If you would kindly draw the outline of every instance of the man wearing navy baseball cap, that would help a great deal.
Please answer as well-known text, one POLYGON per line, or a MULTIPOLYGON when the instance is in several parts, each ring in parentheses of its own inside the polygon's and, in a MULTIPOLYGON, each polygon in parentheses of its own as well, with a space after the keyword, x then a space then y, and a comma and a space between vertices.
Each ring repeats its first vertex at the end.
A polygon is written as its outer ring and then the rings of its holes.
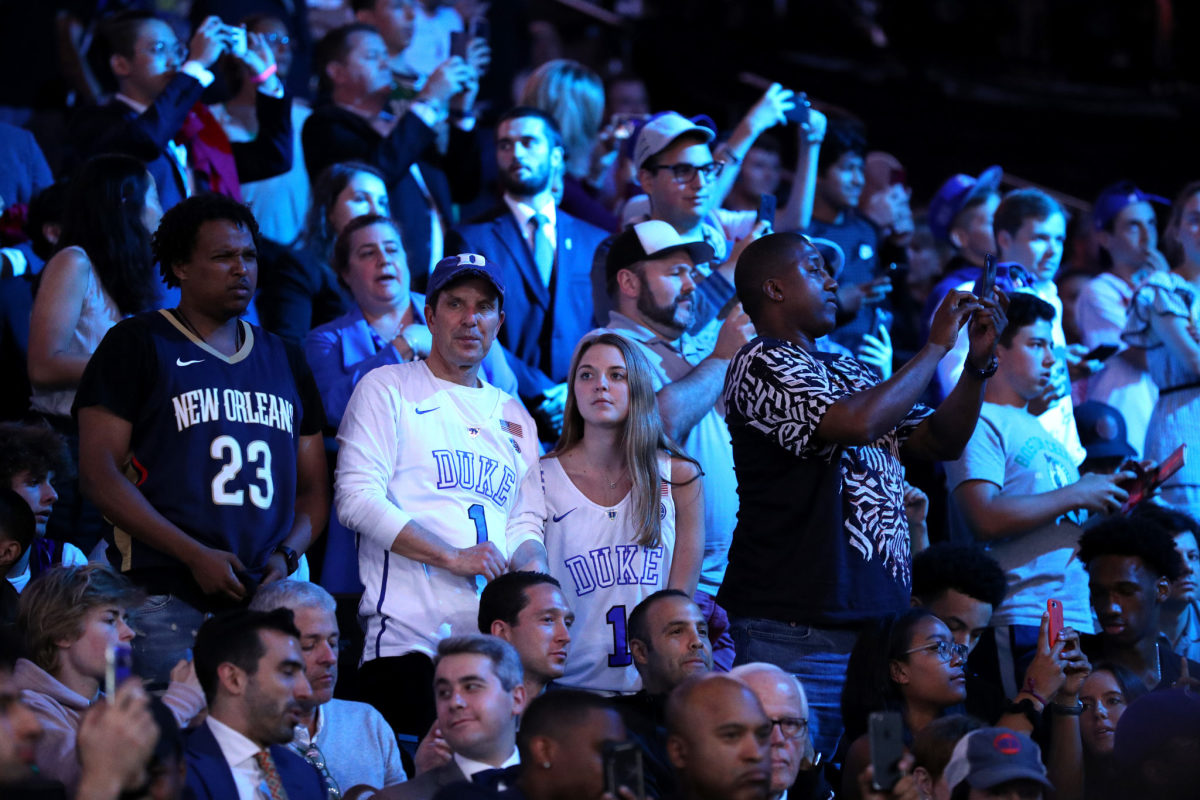
POLYGON ((395 686, 431 688, 437 641, 446 636, 476 631, 479 592, 483 584, 508 570, 546 571, 542 533, 546 509, 540 483, 536 426, 521 402, 485 382, 479 369, 504 320, 505 285, 501 269, 480 254, 464 253, 440 260, 429 277, 426 316, 433 344, 427 360, 377 367, 360 380, 349 402, 339 432, 339 459, 335 483, 337 512, 342 523, 357 533, 366 638, 359 684, 364 699, 377 707, 397 732, 424 736, 436 714, 431 691, 397 692, 395 686))
POLYGON ((1170 204, 1165 198, 1145 192, 1129 181, 1121 181, 1102 190, 1093 207, 1093 220, 1099 244, 1111 262, 1107 272, 1100 274, 1086 284, 1075 303, 1078 323, 1088 349, 1107 344, 1119 346, 1122 350, 1106 361, 1105 367, 1088 380, 1087 398, 1111 405, 1120 411, 1126 422, 1129 442, 1140 456, 1143 450, 1150 417, 1157 400, 1157 386, 1147 371, 1144 350, 1126 347, 1122 339, 1128 310, 1137 286, 1151 273, 1170 269, 1158 248, 1157 218, 1152 203, 1170 204))
POLYGON ((1023 800, 1041 800, 1048 789, 1052 793, 1054 788, 1041 761, 1040 749, 1027 735, 1002 728, 982 728, 971 732, 959 740, 944 771, 947 785, 954 800, 979 800, 985 798, 1019 797, 1023 800))

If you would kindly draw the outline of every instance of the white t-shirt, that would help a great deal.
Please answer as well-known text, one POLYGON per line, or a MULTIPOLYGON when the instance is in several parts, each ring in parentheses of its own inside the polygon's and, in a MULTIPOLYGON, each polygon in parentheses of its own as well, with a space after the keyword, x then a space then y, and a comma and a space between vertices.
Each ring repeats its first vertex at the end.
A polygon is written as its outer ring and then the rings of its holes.
POLYGON ((568 660, 558 685, 594 691, 633 693, 642 687, 628 647, 627 624, 629 614, 640 601, 668 585, 675 539, 675 509, 669 480, 670 460, 665 454, 660 457, 661 490, 660 497, 661 543, 654 549, 637 544, 632 514, 632 492, 611 507, 601 506, 588 499, 572 482, 555 456, 541 460, 547 512, 545 538, 550 572, 562 585, 562 590, 575 614, 568 660))
MULTIPOLYGON (((63 543, 63 547, 61 564, 65 566, 81 566, 88 563, 88 559, 79 548, 69 543, 63 543)), ((6 578, 17 592, 21 593, 28 584, 31 578, 31 570, 28 565, 20 575, 10 575, 6 578)))
POLYGON ((487 383, 473 389, 438 379, 424 361, 375 368, 358 383, 348 404, 338 435, 340 448, 335 482, 336 508, 340 522, 357 534, 360 578, 365 587, 358 612, 366 619, 365 661, 417 651, 433 656, 438 640, 450 635, 477 632, 478 597, 483 577, 468 578, 390 552, 391 543, 410 520, 435 533, 453 547, 464 548, 491 540, 507 560, 524 541, 541 540, 546 511, 537 466, 539 452, 534 423, 519 401, 487 383))
MULTIPOLYGON (((1087 634, 1094 630, 1087 574, 1076 554, 1086 512, 1077 509, 1040 528, 986 543, 987 550, 1006 572, 1008 595, 992 616, 992 625, 1039 625, 1048 599, 1055 598, 1063 603, 1065 623, 1087 634)), ((1060 440, 1048 433, 1035 417, 1022 408, 984 402, 974 433, 959 460, 946 463, 948 491, 952 493, 960 484, 972 480, 984 480, 999 486, 1001 495, 1036 495, 1061 488, 1079 481, 1078 459, 1072 458, 1060 440)))

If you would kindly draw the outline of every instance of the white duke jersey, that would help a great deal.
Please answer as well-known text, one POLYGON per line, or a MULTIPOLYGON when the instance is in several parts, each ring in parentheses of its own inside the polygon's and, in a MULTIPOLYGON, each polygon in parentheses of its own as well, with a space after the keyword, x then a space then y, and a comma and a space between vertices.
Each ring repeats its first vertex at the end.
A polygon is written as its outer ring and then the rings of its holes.
MULTIPOLYGON (((542 478, 546 499, 545 542, 551 574, 559 581, 575 616, 565 673, 556 685, 595 691, 631 693, 642 687, 629 650, 627 630, 628 616, 641 600, 668 586, 675 538, 675 509, 670 485, 664 477, 660 482, 661 543, 652 549, 638 544, 632 517, 632 492, 613 507, 600 506, 587 498, 570 480, 556 457, 542 459, 542 478)), ((670 458, 664 454, 659 460, 660 475, 670 476, 670 458)))
POLYGON ((477 632, 478 595, 484 579, 463 576, 390 552, 395 537, 409 521, 417 522, 453 547, 465 548, 490 540, 507 560, 524 541, 541 540, 546 511, 537 466, 539 453, 535 425, 520 402, 487 383, 471 388, 440 380, 424 361, 380 367, 366 374, 353 391, 339 430, 339 453, 335 484, 336 512, 343 525, 356 532, 360 575, 364 589, 358 612, 367 621, 363 661, 415 652, 434 655, 438 641, 446 636, 477 632))

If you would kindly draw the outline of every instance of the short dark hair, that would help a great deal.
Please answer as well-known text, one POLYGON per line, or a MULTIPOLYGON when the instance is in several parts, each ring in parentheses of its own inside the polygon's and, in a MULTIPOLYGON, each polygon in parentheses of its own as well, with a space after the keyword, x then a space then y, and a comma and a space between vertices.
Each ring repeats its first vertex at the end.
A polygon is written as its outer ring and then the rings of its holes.
POLYGON ((762 237, 750 243, 739 256, 735 269, 734 280, 737 297, 745 311, 756 325, 760 322, 760 314, 763 308, 762 284, 767 279, 776 275, 785 266, 784 262, 799 248, 812 245, 809 239, 801 234, 793 232, 777 232, 762 237))
MULTIPOLYGON (((366 214, 352 219, 348 222, 335 240, 331 262, 335 275, 341 280, 349 264, 350 242, 354 233, 367 227, 378 224, 386 225, 392 228, 400 238, 403 247, 403 235, 398 224, 390 217, 374 214, 366 214)), ((407 263, 402 263, 403 268, 407 271, 407 263)))
POLYGON ((540 119, 544 124, 552 147, 564 148, 564 143, 562 133, 557 121, 550 114, 543 110, 532 106, 515 106, 502 114, 496 122, 497 132, 500 125, 509 120, 530 117, 540 119))
POLYGON ((1092 561, 1101 556, 1110 555, 1140 558, 1149 570, 1157 576, 1163 576, 1172 581, 1182 576, 1186 569, 1181 557, 1175 549, 1172 535, 1156 525, 1145 525, 1124 516, 1115 516, 1101 521, 1085 530, 1079 541, 1078 558, 1089 571, 1092 561))
POLYGON ((105 16, 100 22, 98 30, 105 49, 105 56, 119 55, 129 59, 135 56, 135 46, 141 28, 146 22, 156 20, 166 22, 158 14, 143 10, 132 9, 105 16))
POLYGON ((934 783, 942 775, 951 757, 957 743, 962 737, 974 730, 985 727, 985 723, 974 717, 964 714, 952 714, 934 720, 914 736, 911 749, 915 760, 914 767, 918 766, 924 768, 930 775, 934 783))
POLYGON ((73 469, 66 441, 63 436, 45 424, 26 424, 3 421, 0 425, 0 485, 8 487, 15 475, 28 470, 31 478, 40 481, 52 472, 59 476, 68 476, 73 469))
POLYGON ((1160 527, 1173 537, 1184 532, 1191 532, 1200 543, 1200 522, 1195 517, 1181 511, 1151 502, 1137 504, 1130 516, 1135 521, 1160 527))
POLYGON ((24 499, 16 492, 5 485, 0 487, 0 540, 10 539, 17 542, 20 548, 19 555, 23 555, 32 542, 36 534, 36 520, 32 510, 24 499))
POLYGON ((654 592, 638 603, 630 613, 627 626, 629 641, 637 640, 649 645, 651 640, 651 633, 648 629, 647 617, 652 606, 661 600, 672 597, 682 597, 687 600, 694 602, 688 594, 678 589, 665 589, 654 592))
POLYGON ((329 221, 329 215, 338 197, 358 174, 366 173, 375 176, 387 189, 387 178, 378 168, 361 162, 350 161, 332 164, 323 169, 313 183, 309 208, 306 214, 302 240, 305 247, 317 259, 325 261, 331 258, 336 236, 329 221))
POLYGON ((570 689, 562 689, 544 693, 533 699, 523 713, 517 735, 517 744, 521 762, 525 764, 532 764, 536 761, 530 750, 530 740, 537 736, 547 737, 556 741, 562 741, 573 734, 585 721, 587 716, 594 712, 616 711, 613 704, 605 697, 585 691, 570 689))
POLYGON ((1014 237, 1027 219, 1043 220, 1057 213, 1063 215, 1065 221, 1066 215, 1061 205, 1050 195, 1040 190, 1032 188, 1021 188, 1013 191, 1006 195, 998 206, 993 219, 993 225, 996 232, 1005 231, 1014 237))
POLYGON ((1022 291, 1011 294, 1007 312, 1007 325, 998 340, 999 344, 1007 348, 1011 347, 1016 334, 1023 328, 1030 326, 1040 320, 1053 321, 1056 315, 1054 307, 1044 300, 1031 293, 1022 291))
POLYGON ((853 153, 865 158, 867 150, 867 141, 864 127, 861 121, 847 114, 829 111, 827 127, 824 141, 819 151, 818 164, 818 176, 822 176, 827 169, 838 162, 847 153, 853 153))
POLYGON ((251 234, 256 248, 261 246, 261 235, 256 219, 248 207, 231 198, 213 193, 204 193, 183 200, 165 213, 153 238, 153 248, 164 282, 171 288, 179 286, 179 280, 172 269, 177 265, 187 263, 193 254, 199 229, 206 223, 212 221, 227 221, 251 234))
POLYGON ((219 686, 218 667, 224 663, 231 663, 251 676, 256 673, 259 661, 267 651, 260 635, 261 631, 273 630, 299 640, 301 635, 294 622, 293 612, 285 607, 266 612, 240 609, 220 613, 206 620, 197 632, 194 647, 195 672, 211 708, 219 686))
POLYGON ((561 583, 549 574, 532 571, 518 571, 506 573, 489 582, 482 591, 479 602, 478 627, 481 633, 490 634, 492 622, 499 620, 511 626, 516 625, 519 614, 530 602, 525 590, 541 584, 549 584, 561 590, 561 583))
POLYGON ((326 71, 329 64, 344 61, 353 47, 351 40, 354 34, 363 33, 379 34, 378 29, 370 24, 359 22, 353 22, 330 30, 316 45, 314 59, 321 93, 328 93, 333 88, 326 71))
POLYGON ((932 545, 914 557, 912 563, 912 596, 925 605, 935 601, 949 590, 956 590, 967 596, 996 608, 1001 604, 1007 593, 1007 581, 1003 570, 995 560, 978 546, 951 542, 941 542, 932 545))

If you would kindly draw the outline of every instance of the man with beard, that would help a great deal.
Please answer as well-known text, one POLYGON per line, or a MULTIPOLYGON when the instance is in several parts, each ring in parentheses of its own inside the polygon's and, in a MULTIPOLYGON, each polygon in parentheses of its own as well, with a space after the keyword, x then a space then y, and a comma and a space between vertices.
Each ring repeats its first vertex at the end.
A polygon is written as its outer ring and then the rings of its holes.
POLYGON ((297 629, 307 678, 312 690, 308 701, 302 703, 301 723, 295 727, 291 747, 319 770, 330 794, 361 784, 382 787, 404 782, 406 778, 395 736, 379 711, 366 703, 332 698, 338 675, 339 629, 335 614, 337 602, 324 588, 306 581, 287 580, 274 583, 259 591, 250 605, 250 609, 263 612, 283 608, 292 612, 297 629))
POLYGON ((640 345, 653 369, 654 386, 665 431, 704 467, 705 519, 705 547, 696 600, 707 618, 713 638, 714 660, 726 670, 733 664, 732 640, 723 632, 729 626, 713 600, 723 580, 738 508, 732 452, 720 397, 730 358, 754 336, 753 326, 738 305, 719 325, 715 322, 698 336, 687 333, 695 314, 696 265, 713 259, 712 248, 704 242, 685 241, 667 221, 651 220, 631 226, 615 238, 608 253, 606 267, 609 297, 615 310, 609 314, 608 328, 640 345))
POLYGON ((501 266, 508 290, 505 299, 508 323, 500 332, 500 342, 512 356, 521 398, 535 413, 543 441, 555 440, 561 425, 567 387, 566 378, 575 345, 592 324, 593 309, 589 279, 593 254, 607 233, 556 208, 550 188, 551 177, 562 169, 564 153, 561 134, 554 120, 541 110, 518 106, 502 115, 497 130, 497 164, 504 205, 479 222, 458 226, 448 239, 447 252, 474 252, 501 266))
POLYGON ((209 619, 200 627, 195 644, 196 671, 209 705, 208 719, 189 736, 185 755, 187 763, 187 787, 197 800, 252 800, 265 796, 273 800, 323 800, 327 795, 317 770, 285 746, 292 740, 294 727, 301 721, 302 707, 313 699, 291 611, 280 609, 270 612, 236 610, 209 619))

